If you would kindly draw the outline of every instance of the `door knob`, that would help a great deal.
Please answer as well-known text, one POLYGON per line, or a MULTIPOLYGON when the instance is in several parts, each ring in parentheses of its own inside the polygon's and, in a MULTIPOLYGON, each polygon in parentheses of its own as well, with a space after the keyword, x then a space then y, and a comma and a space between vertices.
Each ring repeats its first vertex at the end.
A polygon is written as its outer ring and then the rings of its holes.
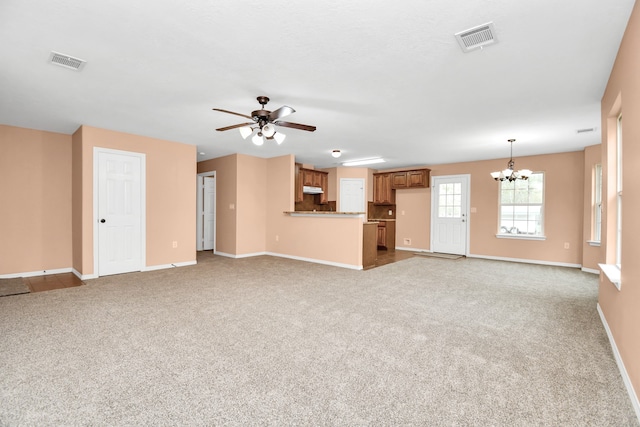
POLYGON ((107 221, 105 219, 101 219, 100 221, 101 223, 105 223, 107 221))

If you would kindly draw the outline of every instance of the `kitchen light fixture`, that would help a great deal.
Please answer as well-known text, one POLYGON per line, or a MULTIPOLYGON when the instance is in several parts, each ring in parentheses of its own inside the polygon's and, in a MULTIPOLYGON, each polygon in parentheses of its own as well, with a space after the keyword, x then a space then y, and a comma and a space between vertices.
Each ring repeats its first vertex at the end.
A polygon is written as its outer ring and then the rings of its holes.
POLYGON ((532 173, 532 171, 528 169, 522 169, 516 172, 513 168, 514 164, 512 152, 513 146, 513 142, 515 142, 515 139, 509 139, 508 141, 511 145, 511 154, 507 169, 501 171, 493 172, 492 171, 491 176, 497 181, 503 181, 507 180, 511 182, 519 179, 523 180, 527 180, 532 173))
POLYGON ((350 161, 344 162, 341 164, 344 166, 357 166, 371 164, 381 163, 385 162, 385 160, 381 158, 373 158, 371 159, 366 159, 354 161, 350 161))
POLYGON ((341 151, 336 149, 332 151, 331 155, 335 158, 339 158, 341 155, 341 151))

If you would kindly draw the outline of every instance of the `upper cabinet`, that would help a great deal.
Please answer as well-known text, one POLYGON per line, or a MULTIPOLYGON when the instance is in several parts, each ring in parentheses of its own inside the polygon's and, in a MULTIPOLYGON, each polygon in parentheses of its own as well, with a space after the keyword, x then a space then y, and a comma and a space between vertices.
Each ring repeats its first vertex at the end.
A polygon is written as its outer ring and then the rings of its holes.
POLYGON ((318 187, 322 188, 323 192, 319 194, 316 203, 321 204, 328 204, 328 174, 327 172, 310 169, 302 168, 301 165, 296 163, 295 168, 295 202, 302 202, 304 199, 303 187, 306 186, 318 187))
POLYGON ((430 169, 418 169, 420 170, 415 170, 392 172, 392 189, 417 188, 429 188, 429 177, 430 169))
POLYGON ((392 173, 374 173, 373 176, 373 203, 379 205, 388 205, 395 204, 395 193, 392 189, 392 173))
POLYGON ((429 183, 430 169, 418 169, 414 170, 400 171, 393 172, 373 173, 373 203, 377 205, 390 205, 395 204, 395 190, 413 188, 429 188, 429 183))

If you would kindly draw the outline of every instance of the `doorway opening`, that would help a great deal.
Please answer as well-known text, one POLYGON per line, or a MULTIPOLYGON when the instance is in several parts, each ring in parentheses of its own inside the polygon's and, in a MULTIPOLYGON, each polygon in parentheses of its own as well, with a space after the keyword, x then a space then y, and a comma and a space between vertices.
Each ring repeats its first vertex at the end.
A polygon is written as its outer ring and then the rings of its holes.
POLYGON ((210 250, 215 252, 216 248, 216 171, 211 171, 198 174, 197 179, 197 217, 196 221, 197 227, 196 233, 197 251, 210 250))

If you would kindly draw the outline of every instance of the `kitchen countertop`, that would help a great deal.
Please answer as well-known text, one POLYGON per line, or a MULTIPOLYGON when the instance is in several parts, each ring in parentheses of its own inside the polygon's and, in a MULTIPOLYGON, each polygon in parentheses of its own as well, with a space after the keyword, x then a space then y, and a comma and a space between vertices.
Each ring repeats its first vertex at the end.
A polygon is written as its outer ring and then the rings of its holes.
POLYGON ((369 219, 369 221, 380 222, 387 221, 391 221, 395 222, 397 220, 395 219, 369 219))

